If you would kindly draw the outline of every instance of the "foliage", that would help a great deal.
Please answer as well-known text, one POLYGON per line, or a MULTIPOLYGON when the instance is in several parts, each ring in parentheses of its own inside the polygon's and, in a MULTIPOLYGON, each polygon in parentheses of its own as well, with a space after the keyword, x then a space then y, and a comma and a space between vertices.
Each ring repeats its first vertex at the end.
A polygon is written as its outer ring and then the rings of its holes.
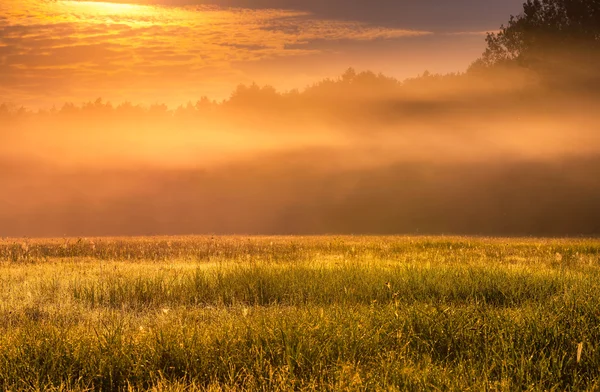
POLYGON ((471 69, 494 66, 508 66, 515 64, 533 69, 545 75, 564 77, 577 72, 577 68, 584 68, 588 71, 594 71, 598 63, 600 50, 600 0, 527 0, 520 15, 511 16, 507 26, 502 26, 498 33, 490 33, 487 37, 487 48, 482 58, 475 62, 471 69))

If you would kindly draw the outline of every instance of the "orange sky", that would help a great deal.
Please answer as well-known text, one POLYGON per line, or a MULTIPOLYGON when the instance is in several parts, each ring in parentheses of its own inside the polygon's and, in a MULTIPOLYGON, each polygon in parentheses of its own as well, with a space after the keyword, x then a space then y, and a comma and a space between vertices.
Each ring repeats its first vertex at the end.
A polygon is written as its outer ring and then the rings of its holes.
MULTIPOLYGON (((102 98, 118 102, 126 100, 143 103, 165 102, 173 106, 205 95, 217 99, 226 98, 238 83, 270 84, 284 90, 303 86, 321 78, 337 76, 350 66, 378 71, 400 78, 417 75, 426 69, 435 72, 462 71, 484 48, 484 31, 497 29, 509 16, 489 6, 489 16, 483 8, 468 18, 468 11, 464 22, 452 24, 434 13, 428 18, 419 13, 428 11, 404 7, 418 16, 390 21, 384 17, 392 12, 405 15, 396 9, 402 0, 394 3, 384 0, 373 2, 373 13, 365 12, 351 4, 341 8, 324 8, 313 2, 225 1, 215 0, 215 5, 197 1, 141 0, 134 3, 49 0, 1 0, 0 5, 0 101, 31 106, 59 105, 66 101, 79 102, 102 98), (282 8, 270 7, 277 2, 282 8), (480 23, 481 15, 488 17, 480 23)), ((435 0, 428 0, 412 6, 439 10, 435 0)), ((497 5, 507 0, 483 0, 497 5)), ((509 7, 518 13, 520 7, 509 7)))

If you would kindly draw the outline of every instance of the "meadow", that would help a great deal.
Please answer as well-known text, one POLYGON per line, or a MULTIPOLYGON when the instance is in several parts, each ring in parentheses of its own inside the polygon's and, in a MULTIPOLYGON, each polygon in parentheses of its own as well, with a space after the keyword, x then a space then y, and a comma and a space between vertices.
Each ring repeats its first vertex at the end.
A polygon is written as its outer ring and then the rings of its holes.
POLYGON ((600 390, 600 239, 515 239, 451 237, 217 237, 206 236, 72 239, 0 239, 0 391, 249 391, 294 390, 419 391, 438 390, 471 391, 565 391, 600 390))

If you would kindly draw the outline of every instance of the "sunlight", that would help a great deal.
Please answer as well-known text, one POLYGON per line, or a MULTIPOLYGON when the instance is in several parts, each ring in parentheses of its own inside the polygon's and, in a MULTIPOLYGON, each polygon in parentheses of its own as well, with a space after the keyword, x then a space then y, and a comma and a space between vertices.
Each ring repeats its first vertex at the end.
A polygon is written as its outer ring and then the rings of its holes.
POLYGON ((62 6, 59 12, 60 16, 66 21, 70 23, 113 24, 115 23, 139 26, 160 25, 160 26, 173 25, 182 26, 186 20, 195 19, 196 21, 201 13, 197 12, 191 12, 184 7, 168 7, 157 5, 139 4, 134 2, 128 3, 86 1, 63 0, 58 3, 62 6))
POLYGON ((63 1, 64 4, 77 9, 77 10, 85 13, 105 16, 108 15, 137 15, 147 13, 150 7, 136 4, 115 3, 107 2, 83 1, 63 1))

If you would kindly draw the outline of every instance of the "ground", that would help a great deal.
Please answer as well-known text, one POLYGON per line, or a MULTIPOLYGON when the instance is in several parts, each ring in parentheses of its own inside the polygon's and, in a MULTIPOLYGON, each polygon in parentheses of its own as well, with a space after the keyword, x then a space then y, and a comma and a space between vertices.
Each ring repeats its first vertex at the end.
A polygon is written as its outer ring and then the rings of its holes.
POLYGON ((454 390, 458 391, 569 390, 600 390, 600 239, 521 239, 442 237, 204 237, 125 238, 0 240, 0 390, 114 391, 123 390, 189 391, 202 390, 454 390))

